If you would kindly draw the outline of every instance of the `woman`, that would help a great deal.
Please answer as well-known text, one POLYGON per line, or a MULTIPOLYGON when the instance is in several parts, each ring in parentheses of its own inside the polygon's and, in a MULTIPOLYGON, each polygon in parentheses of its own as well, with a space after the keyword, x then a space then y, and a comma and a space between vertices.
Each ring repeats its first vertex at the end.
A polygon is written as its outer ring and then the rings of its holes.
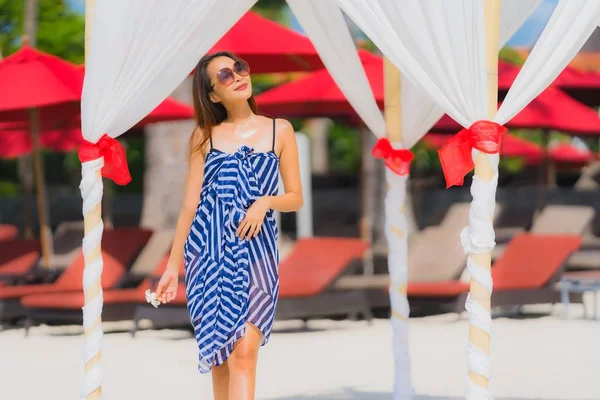
POLYGON ((214 399, 253 400, 258 348, 268 342, 273 322, 278 292, 278 268, 277 229, 273 211, 290 212, 299 210, 303 203, 295 136, 291 124, 284 120, 267 118, 257 114, 247 62, 228 52, 220 52, 202 57, 194 73, 193 98, 198 126, 190 139, 190 158, 184 203, 178 221, 173 245, 166 270, 157 287, 157 299, 163 303, 171 302, 177 294, 179 265, 185 262, 185 284, 188 309, 199 347, 199 372, 212 372, 214 399), (278 171, 283 179, 286 194, 278 195, 278 171))

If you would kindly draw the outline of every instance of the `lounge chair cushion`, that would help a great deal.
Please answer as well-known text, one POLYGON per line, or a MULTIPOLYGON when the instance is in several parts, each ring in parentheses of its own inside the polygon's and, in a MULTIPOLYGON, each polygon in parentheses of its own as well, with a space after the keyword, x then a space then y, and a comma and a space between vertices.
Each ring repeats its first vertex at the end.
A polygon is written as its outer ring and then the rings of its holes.
POLYGON ((315 237, 299 239, 290 253, 281 263, 279 269, 280 280, 279 297, 283 298, 315 296, 323 291, 331 285, 337 279, 352 260, 361 258, 363 254, 368 247, 368 243, 360 239, 354 238, 343 238, 315 237))
MULTIPOLYGON (((103 288, 108 288, 117 284, 140 249, 150 237, 150 231, 137 228, 121 228, 104 232, 104 238, 102 243, 103 271, 101 280, 103 288)), ((12 287, 7 287, 0 289, 0 300, 14 299, 33 294, 72 291, 83 291, 83 283, 84 257, 80 252, 71 266, 63 272, 54 284, 24 285, 12 287)))

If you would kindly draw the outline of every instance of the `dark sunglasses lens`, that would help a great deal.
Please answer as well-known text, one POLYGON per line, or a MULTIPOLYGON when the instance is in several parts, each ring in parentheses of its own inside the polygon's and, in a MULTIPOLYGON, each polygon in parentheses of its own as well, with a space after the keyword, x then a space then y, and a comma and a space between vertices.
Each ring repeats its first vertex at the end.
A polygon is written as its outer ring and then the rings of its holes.
POLYGON ((225 68, 218 71, 217 75, 217 79, 221 84, 226 85, 233 83, 234 79, 234 78, 233 74, 231 70, 227 68, 225 68))
POLYGON ((250 70, 249 64, 242 60, 241 60, 234 62, 234 69, 236 73, 242 76, 245 76, 249 74, 250 70))

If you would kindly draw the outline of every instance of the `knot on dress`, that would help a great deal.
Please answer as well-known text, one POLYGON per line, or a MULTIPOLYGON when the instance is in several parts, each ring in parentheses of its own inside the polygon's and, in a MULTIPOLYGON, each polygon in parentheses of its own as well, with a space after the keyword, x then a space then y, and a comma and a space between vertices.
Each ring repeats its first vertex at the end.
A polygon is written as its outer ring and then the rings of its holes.
POLYGON ((234 153, 234 157, 240 160, 243 160, 247 158, 249 154, 253 153, 254 149, 251 147, 245 145, 240 148, 234 153))

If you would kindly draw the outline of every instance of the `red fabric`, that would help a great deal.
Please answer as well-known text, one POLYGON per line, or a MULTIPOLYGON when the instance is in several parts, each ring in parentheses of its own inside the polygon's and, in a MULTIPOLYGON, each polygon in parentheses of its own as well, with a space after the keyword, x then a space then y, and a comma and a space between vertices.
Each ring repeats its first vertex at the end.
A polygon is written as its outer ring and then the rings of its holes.
POLYGON ((119 185, 127 185, 131 180, 131 176, 129 172, 124 146, 115 139, 105 134, 100 139, 97 143, 93 143, 86 141, 81 145, 78 152, 79 158, 82 163, 104 157, 104 165, 101 171, 103 177, 109 178, 119 185))
MULTIPOLYGON (((522 138, 509 134, 504 134, 502 140, 500 150, 500 155, 508 157, 521 157, 525 158, 528 164, 539 164, 544 156, 544 150, 541 146, 522 138)), ((587 163, 595 157, 594 153, 589 150, 582 150, 568 143, 562 143, 549 149, 549 156, 555 163, 571 163, 576 164, 587 163)), ((440 149, 452 136, 448 134, 432 133, 428 133, 422 140, 425 145, 434 149, 440 149)))
POLYGON ((446 181, 446 187, 448 188, 454 185, 462 185, 464 180, 464 176, 474 168, 471 152, 474 148, 485 153, 492 154, 499 152, 502 135, 507 132, 506 128, 494 122, 482 120, 474 122, 468 129, 463 129, 451 138, 438 152, 446 181))
POLYGON ((309 38, 291 29, 276 23, 253 12, 248 12, 210 49, 209 53, 220 51, 230 51, 236 54, 248 62, 253 73, 265 73, 307 71, 323 68, 323 64, 317 52, 309 38))
POLYGON ((414 157, 413 153, 407 149, 394 149, 391 144, 388 138, 379 138, 372 150, 372 153, 375 158, 383 159, 385 164, 390 170, 399 175, 407 175, 410 170, 410 164, 414 157))
MULTIPOLYGON (((320 116, 335 117, 356 115, 354 110, 329 73, 325 68, 308 75, 264 92, 256 97, 257 104, 261 112, 270 115, 290 117, 298 117, 309 116, 316 117, 320 116)), ((374 96, 380 108, 383 108, 384 95, 383 74, 383 63, 382 58, 360 49, 359 55, 372 90, 374 96)))
MULTIPOLYGON (((543 156, 544 150, 538 145, 532 142, 510 134, 505 134, 502 138, 500 149, 500 155, 508 157, 524 157, 529 160, 536 160, 543 156)), ((452 136, 448 134, 428 133, 422 140, 425 145, 432 148, 437 149, 441 148, 452 136)))

